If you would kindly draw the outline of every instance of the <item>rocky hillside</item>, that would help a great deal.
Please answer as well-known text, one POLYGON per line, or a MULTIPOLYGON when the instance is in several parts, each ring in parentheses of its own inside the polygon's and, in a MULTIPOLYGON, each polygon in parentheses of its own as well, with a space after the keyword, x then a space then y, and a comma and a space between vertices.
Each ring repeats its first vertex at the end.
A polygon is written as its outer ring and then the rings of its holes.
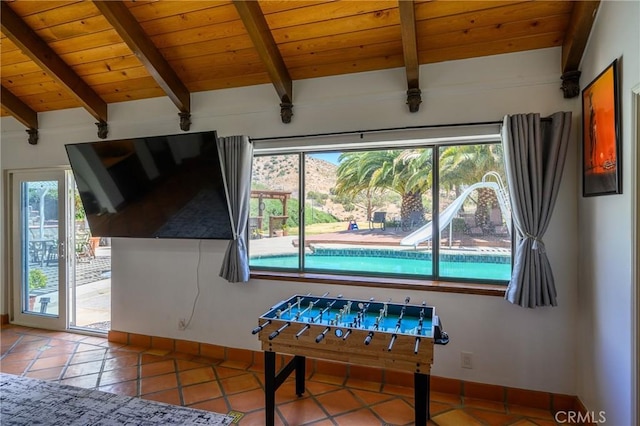
MULTIPOLYGON (((366 214, 363 208, 357 207, 352 211, 345 211, 344 205, 333 202, 330 193, 336 182, 337 166, 325 160, 307 157, 305 166, 306 170, 305 184, 308 193, 312 191, 318 194, 322 194, 323 202, 314 201, 314 207, 331 214, 340 220, 347 221, 352 217, 361 222, 366 222, 366 214)), ((253 182, 262 188, 291 192, 293 198, 298 198, 298 158, 295 154, 286 156, 266 156, 254 158, 253 175, 253 182)))

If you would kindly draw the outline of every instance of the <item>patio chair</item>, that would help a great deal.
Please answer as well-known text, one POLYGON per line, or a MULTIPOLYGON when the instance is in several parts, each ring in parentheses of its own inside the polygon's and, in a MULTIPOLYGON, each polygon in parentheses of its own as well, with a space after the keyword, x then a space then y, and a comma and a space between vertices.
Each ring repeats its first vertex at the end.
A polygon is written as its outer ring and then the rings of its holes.
POLYGON ((386 212, 374 212, 370 220, 369 221, 369 228, 371 229, 375 229, 375 224, 379 224, 380 225, 380 229, 385 230, 386 212))
POLYGON ((424 218, 421 213, 417 211, 412 211, 407 219, 403 221, 402 226, 402 230, 407 231, 412 230, 424 224, 424 218))

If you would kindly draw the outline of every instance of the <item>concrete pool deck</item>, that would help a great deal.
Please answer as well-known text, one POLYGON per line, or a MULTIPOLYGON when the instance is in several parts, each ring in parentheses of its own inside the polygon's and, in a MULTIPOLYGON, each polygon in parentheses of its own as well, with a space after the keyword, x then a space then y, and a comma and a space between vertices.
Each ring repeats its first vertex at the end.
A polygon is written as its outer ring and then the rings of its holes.
MULTIPOLYGON (((364 247, 374 249, 392 249, 408 251, 417 249, 410 246, 401 246, 400 241, 411 232, 397 229, 364 229, 351 231, 342 231, 320 234, 310 235, 305 238, 305 249, 308 253, 312 253, 314 248, 353 248, 364 247)), ((441 250, 457 252, 509 252, 511 248, 511 237, 502 235, 472 236, 464 234, 455 233, 449 245, 449 238, 442 238, 441 243, 441 250)), ((299 237, 295 235, 289 236, 255 239, 249 240, 249 252, 252 258, 272 255, 298 254, 299 237)), ((424 251, 431 251, 431 241, 418 245, 417 250, 424 251)))

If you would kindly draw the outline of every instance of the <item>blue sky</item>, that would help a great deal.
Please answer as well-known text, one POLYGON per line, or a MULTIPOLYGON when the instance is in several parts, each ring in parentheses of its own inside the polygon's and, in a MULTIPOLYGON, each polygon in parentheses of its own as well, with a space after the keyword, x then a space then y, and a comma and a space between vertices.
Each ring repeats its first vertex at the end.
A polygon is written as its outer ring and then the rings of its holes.
POLYGON ((329 162, 336 165, 339 165, 338 158, 341 154, 341 152, 325 152, 323 153, 318 153, 310 154, 310 157, 321 159, 329 162))

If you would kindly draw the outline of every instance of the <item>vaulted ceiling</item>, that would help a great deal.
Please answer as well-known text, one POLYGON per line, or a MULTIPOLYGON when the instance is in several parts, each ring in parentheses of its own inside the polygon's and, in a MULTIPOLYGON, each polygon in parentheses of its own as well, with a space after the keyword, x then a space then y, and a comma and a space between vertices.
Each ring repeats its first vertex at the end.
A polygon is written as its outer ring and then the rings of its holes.
POLYGON ((335 0, 183 1, 159 0, 117 1, 2 1, 1 18, 2 25, 1 48, 2 116, 11 115, 24 124, 37 142, 38 113, 82 106, 96 119, 100 138, 107 135, 108 103, 166 96, 174 102, 182 130, 189 130, 190 94, 195 92, 268 83, 274 86, 274 101, 280 104, 282 122, 289 122, 294 104, 293 80, 402 67, 406 69, 407 104, 410 111, 418 111, 420 103, 420 88, 428 87, 429 82, 420 80, 418 66, 424 64, 558 46, 562 46, 562 84, 566 98, 578 94, 579 65, 599 1, 518 1, 335 0))

